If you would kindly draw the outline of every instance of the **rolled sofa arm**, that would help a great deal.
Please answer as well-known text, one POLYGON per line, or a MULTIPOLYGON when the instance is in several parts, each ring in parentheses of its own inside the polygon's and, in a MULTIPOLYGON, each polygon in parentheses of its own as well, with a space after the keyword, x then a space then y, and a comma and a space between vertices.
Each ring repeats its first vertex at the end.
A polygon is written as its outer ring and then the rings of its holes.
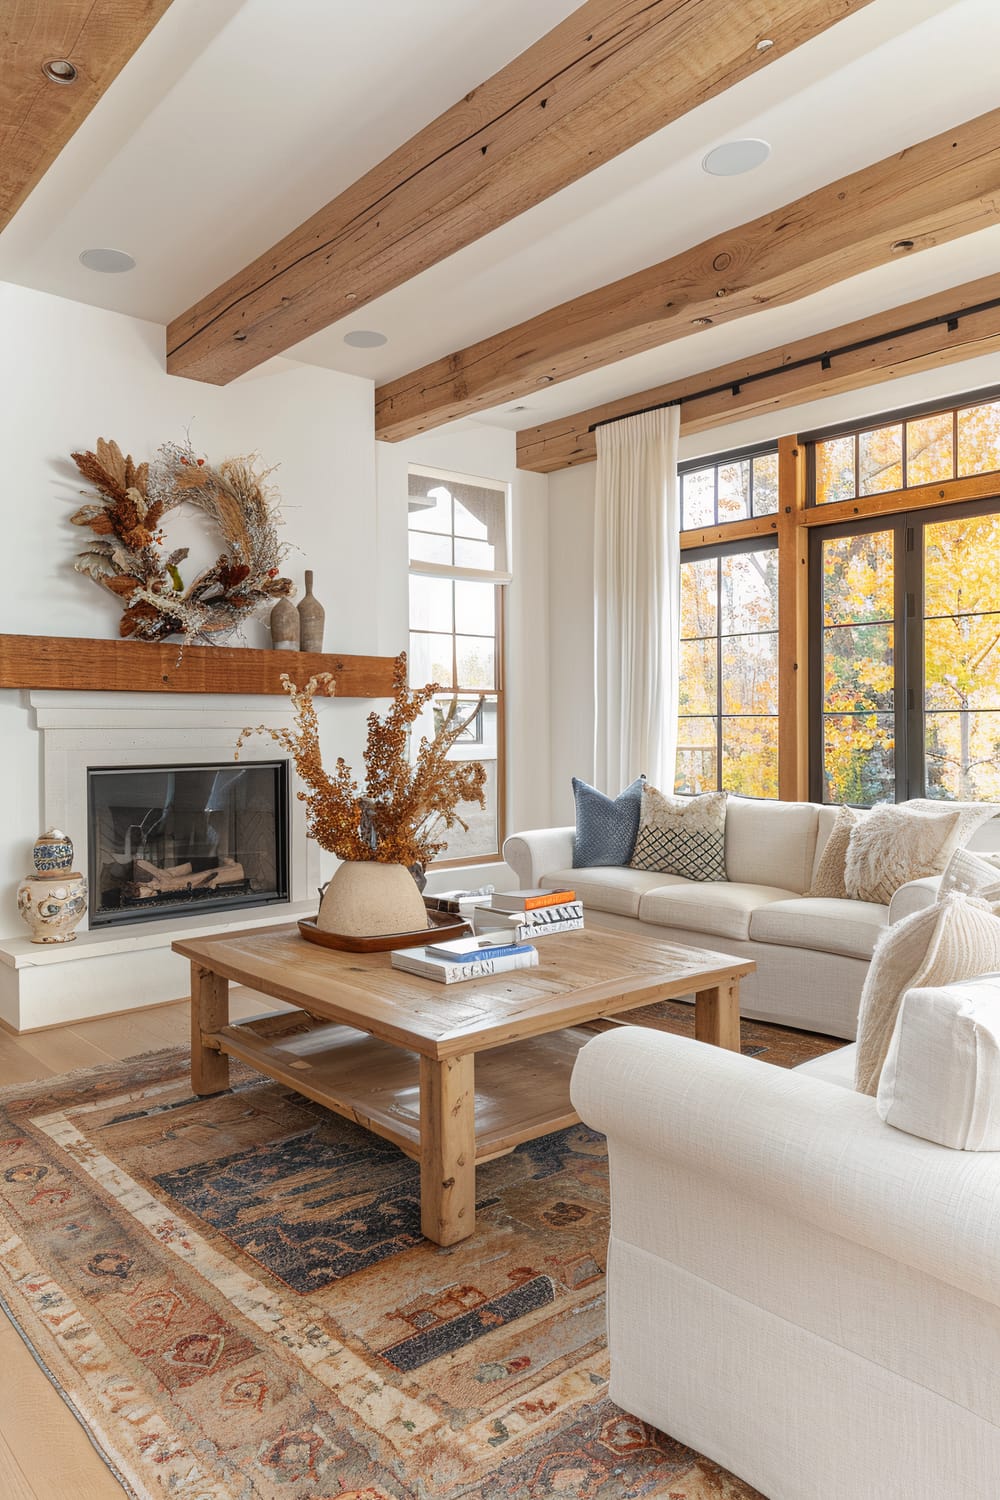
POLYGON ((722 1178, 740 1194, 927 1273, 991 1303, 1000 1301, 997 1246, 1000 1242, 1000 1154, 953 1151, 892 1129, 879 1119, 873 1099, 842 1087, 684 1038, 637 1027, 625 1027, 594 1037, 579 1052, 571 1083, 572 1105, 589 1126, 608 1135, 611 1152, 613 1212, 618 1218, 618 1234, 629 1238, 630 1205, 614 1203, 614 1150, 617 1143, 649 1162, 650 1191, 654 1193, 658 1158, 700 1175, 722 1178))
POLYGON ((908 882, 898 888, 891 898, 887 922, 891 925, 917 912, 925 909, 935 904, 942 876, 938 875, 919 879, 908 882))
POLYGON ((551 872, 572 867, 573 854, 574 826, 538 830, 531 830, 511 835, 503 842, 503 858, 514 869, 520 888, 529 889, 537 887, 542 877, 551 872))

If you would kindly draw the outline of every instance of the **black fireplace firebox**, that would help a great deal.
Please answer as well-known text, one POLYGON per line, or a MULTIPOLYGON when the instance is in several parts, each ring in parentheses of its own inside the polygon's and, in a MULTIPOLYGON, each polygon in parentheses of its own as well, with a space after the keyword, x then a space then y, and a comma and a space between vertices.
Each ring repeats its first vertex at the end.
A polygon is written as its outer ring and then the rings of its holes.
POLYGON ((240 764, 162 766, 88 769, 90 926, 95 927, 177 915, 261 905, 289 899, 289 789, 287 760, 240 764))

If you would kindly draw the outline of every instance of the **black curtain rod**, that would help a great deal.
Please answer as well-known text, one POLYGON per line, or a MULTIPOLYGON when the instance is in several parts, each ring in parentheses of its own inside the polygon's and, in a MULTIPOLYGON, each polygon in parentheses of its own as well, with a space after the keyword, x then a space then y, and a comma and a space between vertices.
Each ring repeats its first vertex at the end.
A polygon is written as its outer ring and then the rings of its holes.
POLYGON ((818 364, 824 369, 829 369, 833 359, 944 324, 950 333, 957 330, 960 319, 1000 307, 1000 296, 951 313, 926 319, 880 335, 876 335, 761 371, 750 373, 736 381, 726 382, 630 412, 618 417, 603 419, 590 425, 587 432, 593 432, 601 427, 636 416, 727 392, 736 397, 744 385, 772 378, 777 375, 818 364))

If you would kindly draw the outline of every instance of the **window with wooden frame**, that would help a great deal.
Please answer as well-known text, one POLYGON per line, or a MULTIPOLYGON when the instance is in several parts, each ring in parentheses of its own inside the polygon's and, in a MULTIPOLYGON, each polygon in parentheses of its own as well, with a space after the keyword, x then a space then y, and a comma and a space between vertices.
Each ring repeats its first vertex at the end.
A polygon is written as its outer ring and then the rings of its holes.
POLYGON ((812 530, 810 538, 810 600, 813 611, 811 682, 811 794, 815 800, 863 805, 918 796, 964 800, 1000 800, 1000 495, 996 498, 880 516, 812 530))
POLYGON ((1000 389, 990 388, 945 405, 919 406, 809 436, 809 488, 811 503, 821 505, 876 495, 1000 470, 1000 389))
POLYGON ((675 789, 688 794, 723 789, 754 797, 778 797, 778 555, 776 538, 762 537, 703 548, 687 549, 681 555, 681 623, 678 743, 675 789))
POLYGON ((504 834, 504 783, 503 641, 504 587, 510 581, 507 487, 498 482, 421 468, 409 472, 409 675, 414 687, 437 681, 443 688, 414 727, 414 744, 433 733, 452 703, 457 702, 459 713, 472 716, 466 729, 450 753, 453 759, 479 760, 487 769, 486 808, 461 803, 457 812, 469 826, 441 832, 448 842, 436 864, 455 864, 497 859, 504 834))

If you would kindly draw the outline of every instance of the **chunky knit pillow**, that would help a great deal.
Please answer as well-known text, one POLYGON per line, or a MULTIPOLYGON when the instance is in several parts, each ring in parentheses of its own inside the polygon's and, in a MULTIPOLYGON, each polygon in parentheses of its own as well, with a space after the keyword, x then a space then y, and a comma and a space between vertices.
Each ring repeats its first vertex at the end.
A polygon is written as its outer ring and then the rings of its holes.
POLYGON ((725 844, 726 792, 718 792, 692 797, 670 796, 648 785, 643 788, 640 824, 631 863, 633 868, 674 874, 698 881, 726 881, 725 844))
POLYGON ((952 891, 959 891, 966 895, 977 896, 991 904, 1000 902, 1000 858, 959 848, 954 851, 941 879, 938 895, 939 900, 952 891))
POLYGON ((914 987, 943 986, 1000 970, 1000 919, 986 903, 954 892, 935 905, 915 913, 888 928, 877 943, 861 995, 855 1080, 857 1091, 875 1096, 903 995, 914 987))

